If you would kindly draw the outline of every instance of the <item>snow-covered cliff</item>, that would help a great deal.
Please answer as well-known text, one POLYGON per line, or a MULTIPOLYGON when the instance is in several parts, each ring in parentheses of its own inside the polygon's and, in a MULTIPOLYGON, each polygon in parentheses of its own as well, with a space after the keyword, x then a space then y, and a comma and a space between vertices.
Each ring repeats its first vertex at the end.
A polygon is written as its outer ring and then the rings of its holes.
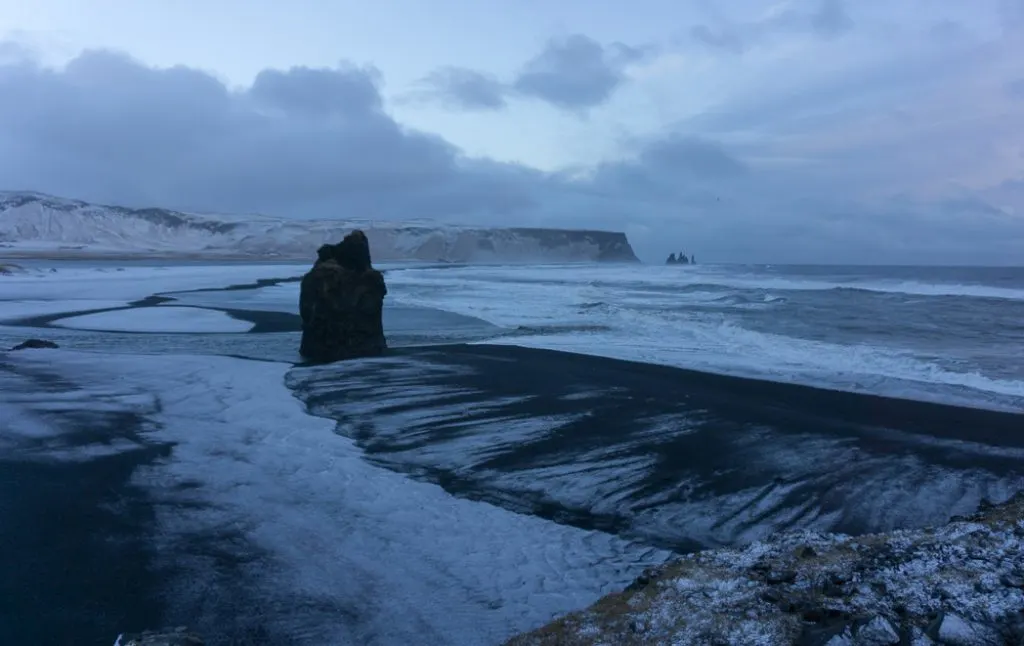
POLYGON ((222 257, 309 258, 321 244, 338 241, 353 228, 361 228, 368 234, 374 260, 412 260, 458 262, 514 262, 637 261, 625 234, 616 232, 526 228, 485 228, 445 224, 426 221, 298 220, 257 216, 201 215, 157 208, 139 209, 100 205, 28 192, 0 192, 0 255, 91 254, 222 257))

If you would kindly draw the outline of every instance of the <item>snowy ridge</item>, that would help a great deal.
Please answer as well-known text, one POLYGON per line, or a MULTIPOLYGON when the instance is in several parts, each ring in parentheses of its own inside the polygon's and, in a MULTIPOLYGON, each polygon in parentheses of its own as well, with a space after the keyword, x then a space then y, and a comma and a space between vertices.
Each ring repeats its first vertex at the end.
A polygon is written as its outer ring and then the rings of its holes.
POLYGON ((296 220, 263 216, 203 215, 157 208, 139 209, 101 205, 27 192, 0 192, 0 250, 12 255, 75 254, 136 254, 174 256, 310 258, 320 244, 336 242, 355 227, 367 232, 376 261, 411 260, 450 262, 511 262, 638 261, 624 233, 598 231, 524 228, 482 228, 416 220, 402 222, 373 220, 296 220))

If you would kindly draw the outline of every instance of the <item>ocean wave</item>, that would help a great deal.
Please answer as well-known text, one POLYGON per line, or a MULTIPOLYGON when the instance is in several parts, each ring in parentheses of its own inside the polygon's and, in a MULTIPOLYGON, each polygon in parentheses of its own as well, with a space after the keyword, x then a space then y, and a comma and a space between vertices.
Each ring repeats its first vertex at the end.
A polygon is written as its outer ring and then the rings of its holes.
POLYGON ((999 378, 987 375, 976 369, 960 371, 952 370, 905 350, 864 345, 847 345, 796 338, 750 330, 730 321, 692 321, 684 326, 639 313, 622 310, 619 317, 631 319, 630 325, 620 325, 603 332, 575 333, 522 334, 495 341, 501 342, 701 370, 713 373, 757 378, 914 399, 949 401, 989 408, 1024 410, 1024 380, 999 378))
POLYGON ((1001 359, 985 349, 996 345, 1010 349, 1024 347, 1020 334, 1002 322, 1015 322, 1008 299, 1024 299, 1024 290, 1000 286, 879 279, 851 276, 819 277, 758 276, 710 267, 683 273, 656 268, 604 267, 594 269, 528 268, 446 271, 443 281, 430 285, 430 276, 420 272, 412 283, 388 283, 397 302, 419 303, 481 318, 504 328, 501 342, 563 350, 714 372, 910 398, 960 402, 985 407, 1024 409, 1024 372, 1014 368, 1012 351, 1001 359), (920 295, 917 305, 887 322, 888 305, 839 295, 869 292, 920 295), (946 302, 927 303, 930 296, 1003 298, 987 305, 963 300, 952 311, 946 302), (796 291, 821 292, 798 297, 796 291), (978 316, 961 314, 965 308, 978 316))
POLYGON ((720 281, 700 283, 701 289, 716 285, 742 289, 788 291, 851 291, 938 297, 964 297, 1024 301, 1024 289, 1008 288, 985 285, 954 283, 927 283, 916 281, 833 281, 777 278, 731 278, 723 277, 720 281))

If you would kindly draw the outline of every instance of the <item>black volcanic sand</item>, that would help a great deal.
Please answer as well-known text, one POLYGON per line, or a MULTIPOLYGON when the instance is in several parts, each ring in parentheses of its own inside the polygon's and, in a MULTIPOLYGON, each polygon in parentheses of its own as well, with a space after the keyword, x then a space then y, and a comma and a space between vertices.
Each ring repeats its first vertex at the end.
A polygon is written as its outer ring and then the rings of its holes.
MULTIPOLYGON (((54 435, 29 437, 0 451, 0 622, 0 644, 108 644, 125 627, 144 627, 160 621, 159 578, 147 539, 154 520, 153 505, 144 492, 128 483, 134 470, 171 454, 169 446, 142 442, 138 432, 146 422, 140 414, 121 410, 103 410, 93 402, 83 402, 82 407, 63 407, 44 416, 54 435), (101 450, 112 443, 131 444, 134 448, 111 453, 101 450), (51 459, 54 453, 64 454, 65 459, 51 459)), ((36 399, 48 392, 65 393, 78 387, 52 374, 25 374, 32 386, 19 394, 12 382, 3 381, 4 395, 17 401, 21 395, 36 399)), ((14 430, 15 419, 4 422, 4 431, 14 430)), ((11 367, 0 360, 0 378, 11 367)))
POLYGON ((338 420, 338 432, 355 439, 374 462, 441 485, 454 494, 586 528, 600 529, 676 551, 750 541, 769 531, 804 528, 857 534, 946 521, 952 515, 972 511, 983 498, 1004 499, 1024 483, 1024 415, 840 392, 543 350, 478 345, 396 351, 384 359, 293 370, 287 380, 312 413, 338 420))
MULTIPOLYGON (((498 346, 451 346, 394 350, 384 358, 293 369, 286 382, 314 413, 338 419, 338 432, 355 438, 374 462, 439 484, 454 494, 582 527, 597 528, 682 552, 713 543, 743 542, 772 529, 811 527, 856 532, 941 521, 974 508, 982 497, 1004 498, 1024 480, 1024 416, 826 391, 557 352, 498 346)), ((145 405, 123 410, 86 400, 45 410, 45 420, 60 433, 0 450, 0 592, 0 644, 109 644, 118 632, 187 622, 188 617, 168 617, 162 584, 174 563, 206 558, 217 568, 217 589, 179 590, 176 606, 202 611, 205 598, 230 598, 240 606, 254 602, 232 564, 251 550, 231 536, 199 536, 155 554, 153 547, 155 501, 131 484, 132 473, 158 460, 174 460, 174 447, 144 443, 137 433, 147 421, 145 405), (136 449, 105 452, 97 449, 110 442, 133 443, 136 449)), ((5 399, 31 398, 75 388, 52 374, 33 374, 21 393, 2 380, 14 368, 0 357, 0 385, 5 399)), ((237 626, 224 617, 224 635, 206 635, 214 643, 260 643, 259 626, 237 626)), ((274 607, 267 614, 297 612, 295 608, 274 607)))

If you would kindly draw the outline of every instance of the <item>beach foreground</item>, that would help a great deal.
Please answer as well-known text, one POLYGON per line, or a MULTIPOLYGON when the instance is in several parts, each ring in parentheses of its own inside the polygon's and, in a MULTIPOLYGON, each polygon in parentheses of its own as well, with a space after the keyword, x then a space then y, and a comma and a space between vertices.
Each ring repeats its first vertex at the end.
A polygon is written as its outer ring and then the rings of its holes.
MULTIPOLYGON (((392 350, 378 358, 309 367, 298 356, 296 268, 284 266, 62 267, 5 275, 0 283, 0 339, 7 348, 35 336, 61 347, 0 353, 0 511, 0 595, 13 601, 0 608, 0 643, 112 643, 118 634, 186 624, 209 644, 499 644, 591 605, 683 555, 756 545, 781 532, 869 534, 944 525, 952 516, 972 513, 985 500, 1002 502, 1024 487, 1024 420, 1012 407, 1017 381, 975 381, 1010 394, 996 411, 959 402, 991 400, 968 390, 944 403, 883 396, 891 380, 861 380, 858 393, 647 362, 653 336, 634 346, 613 315, 581 305, 585 317, 517 325, 487 319, 514 313, 493 295, 514 279, 517 303, 538 299, 522 316, 538 318, 541 300, 579 293, 528 286, 550 274, 562 282, 566 268, 479 268, 475 297, 451 269, 389 270, 385 325, 392 350), (520 346, 552 343, 570 337, 571 349, 612 339, 603 352, 641 351, 636 361, 520 346), (458 305, 444 310, 425 306, 426 299, 458 305)), ((678 343, 664 338, 665 362, 684 363, 692 354, 679 353, 693 327, 679 326, 678 343)), ((978 367, 1010 372, 1012 362, 992 360, 978 367)), ((642 268, 615 280, 640 280, 642 268)), ((660 269, 643 280, 666 281, 660 269)), ((600 267, 602 280, 620 275, 600 267)))

